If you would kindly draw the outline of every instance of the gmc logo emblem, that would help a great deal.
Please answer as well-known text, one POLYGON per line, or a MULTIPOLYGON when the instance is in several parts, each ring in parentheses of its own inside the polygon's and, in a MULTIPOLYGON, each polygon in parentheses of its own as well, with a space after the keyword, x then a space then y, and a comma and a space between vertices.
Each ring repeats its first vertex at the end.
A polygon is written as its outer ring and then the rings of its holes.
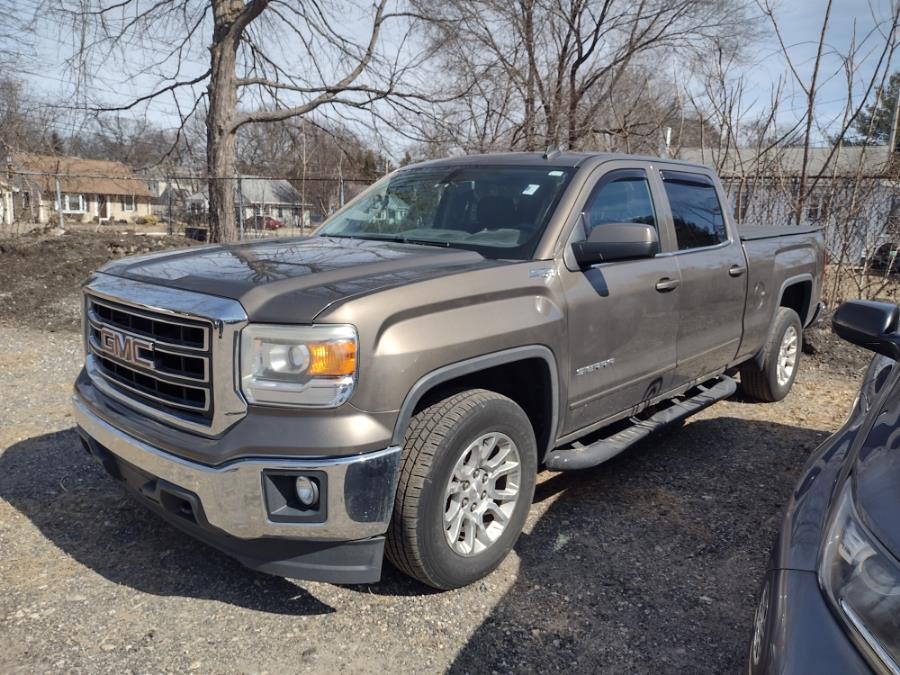
POLYGON ((100 349, 105 352, 122 360, 151 370, 155 368, 155 361, 144 354, 148 353, 152 357, 154 347, 152 342, 139 338, 124 334, 103 326, 100 330, 100 349))

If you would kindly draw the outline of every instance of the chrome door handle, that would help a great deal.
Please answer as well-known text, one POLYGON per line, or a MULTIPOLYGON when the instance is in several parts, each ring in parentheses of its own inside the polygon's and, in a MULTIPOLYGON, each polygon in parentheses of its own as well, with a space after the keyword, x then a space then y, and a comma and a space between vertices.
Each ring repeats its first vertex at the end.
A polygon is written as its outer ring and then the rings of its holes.
POLYGON ((677 288, 681 283, 679 279, 675 279, 664 277, 657 282, 655 286, 656 290, 660 292, 668 292, 673 290, 677 288))
POLYGON ((746 267, 738 265, 734 265, 729 268, 728 272, 731 277, 739 277, 743 275, 746 271, 746 267))

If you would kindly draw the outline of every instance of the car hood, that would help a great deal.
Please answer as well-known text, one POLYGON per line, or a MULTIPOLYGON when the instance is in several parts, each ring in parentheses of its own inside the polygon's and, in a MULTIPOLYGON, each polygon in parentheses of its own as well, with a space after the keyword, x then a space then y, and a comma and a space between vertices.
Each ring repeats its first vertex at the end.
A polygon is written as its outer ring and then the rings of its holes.
POLYGON ((865 515, 868 525, 881 542, 900 561, 900 380, 896 380, 888 398, 857 456, 854 468, 857 506, 865 515))
POLYGON ((341 238, 313 237, 296 239, 273 239, 249 243, 209 246, 158 253, 114 261, 100 269, 103 273, 149 283, 234 299, 241 303, 251 321, 279 323, 308 323, 334 303, 380 290, 479 268, 507 264, 486 259, 477 252, 421 245, 341 238))

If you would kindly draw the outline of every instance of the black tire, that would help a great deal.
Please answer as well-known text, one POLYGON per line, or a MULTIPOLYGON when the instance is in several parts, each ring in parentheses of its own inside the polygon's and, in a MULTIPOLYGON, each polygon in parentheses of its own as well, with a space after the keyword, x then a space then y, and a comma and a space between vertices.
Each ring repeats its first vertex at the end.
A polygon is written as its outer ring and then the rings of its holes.
POLYGON ((499 565, 513 547, 521 532, 533 498, 537 465, 536 441, 529 419, 517 404, 505 396, 486 390, 475 389, 462 392, 433 404, 413 417, 406 432, 398 489, 391 523, 387 535, 386 554, 391 563, 406 574, 430 586, 444 590, 465 586, 487 575, 499 565), (448 542, 443 525, 444 511, 448 503, 444 492, 458 462, 468 446, 481 436, 492 432, 504 434, 516 445, 521 469, 518 494, 505 528, 493 543, 481 552, 466 556, 456 552, 448 542))
POLYGON ((767 339, 760 356, 745 364, 740 368, 741 389, 747 395, 761 402, 774 402, 782 400, 790 391, 799 369, 802 349, 802 324, 796 312, 791 308, 780 307, 776 314, 767 339), (783 381, 779 382, 778 370, 781 347, 786 334, 792 327, 797 337, 795 362, 790 377, 783 381))

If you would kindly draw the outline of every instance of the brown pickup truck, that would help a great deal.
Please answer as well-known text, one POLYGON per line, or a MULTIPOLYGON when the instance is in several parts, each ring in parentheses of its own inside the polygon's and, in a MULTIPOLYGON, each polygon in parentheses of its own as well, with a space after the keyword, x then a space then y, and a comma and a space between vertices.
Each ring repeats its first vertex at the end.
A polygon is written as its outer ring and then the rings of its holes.
POLYGON ((379 580, 384 555, 407 574, 440 589, 462 586, 490 573, 511 550, 526 520, 539 467, 565 471, 596 466, 653 432, 734 393, 738 372, 744 393, 764 402, 787 395, 798 370, 803 328, 817 318, 824 258, 823 236, 813 227, 735 229, 720 182, 708 167, 661 159, 586 153, 478 155, 412 165, 384 177, 324 223, 313 237, 195 248, 110 262, 84 286, 86 364, 75 385, 74 410, 85 446, 138 499, 172 523, 256 569, 284 576, 352 583, 379 580))

